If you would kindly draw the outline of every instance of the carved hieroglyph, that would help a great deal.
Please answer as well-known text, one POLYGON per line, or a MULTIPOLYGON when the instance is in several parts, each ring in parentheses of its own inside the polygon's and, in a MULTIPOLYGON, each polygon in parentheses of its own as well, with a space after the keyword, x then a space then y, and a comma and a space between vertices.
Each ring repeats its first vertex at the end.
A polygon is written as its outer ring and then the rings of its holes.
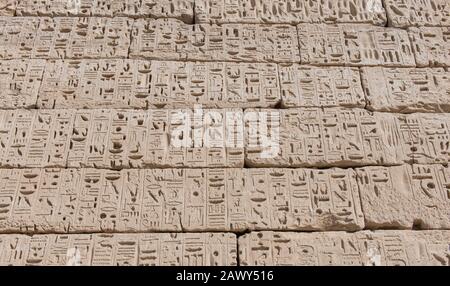
POLYGON ((236 235, 229 233, 162 233, 158 234, 101 234, 43 235, 28 236, 22 235, 0 235, 0 266, 6 266, 86 266, 233 266, 237 264, 237 250, 236 235))
POLYGON ((399 165, 403 163, 434 164, 447 164, 450 160, 450 115, 425 113, 407 114, 371 113, 363 109, 322 108, 304 108, 302 109, 274 110, 257 110, 247 109, 244 116, 245 125, 246 161, 247 166, 254 167, 269 167, 273 166, 294 167, 354 167, 368 165, 399 165), (267 113, 272 118, 262 116, 267 113))
POLYGON ((325 25, 301 24, 297 26, 302 64, 327 65, 368 66, 376 65, 387 66, 415 66, 414 54, 411 50, 410 43, 407 32, 400 29, 380 27, 368 25, 351 25, 347 24, 337 25, 325 25))
POLYGON ((268 232, 255 232, 239 237, 239 265, 265 266, 285 266, 289 265, 296 266, 387 266, 402 265, 415 266, 449 266, 450 248, 450 231, 437 231, 380 231, 372 232, 368 231, 353 233, 338 232, 312 233, 268 232))
POLYGON ((128 232, 173 231, 231 231, 238 232, 250 230, 359 230, 365 227, 354 170, 337 169, 319 170, 297 169, 172 169, 126 170, 119 171, 88 169, 9 169, 0 171, 0 233, 11 233, 128 232))
POLYGON ((73 123, 73 112, 61 110, 34 111, 23 110, 16 110, 0 111, 0 167, 65 167, 69 147, 69 137, 73 123))
POLYGON ((412 47, 412 49, 415 55, 417 66, 421 67, 436 66, 450 67, 450 26, 448 27, 424 27, 418 28, 414 27, 408 29, 412 47))
MULTIPOLYGON (((302 109, 276 110, 264 110, 258 111, 249 109, 245 111, 246 162, 248 166, 257 167, 268 166, 305 167, 319 167, 375 165, 380 164, 400 164, 400 145, 396 142, 398 138, 390 139, 389 128, 384 126, 383 121, 384 115, 379 118, 363 109, 319 108, 304 108, 302 109), (264 119, 261 114, 270 113, 274 117, 278 114, 279 120, 264 119), (264 156, 270 149, 272 156, 264 156), (266 132, 255 132, 255 130, 261 130, 266 132)), ((392 127, 396 128, 395 122, 392 122, 392 127)), ((396 136, 396 132, 392 132, 392 136, 396 136)))
POLYGON ((368 167, 360 169, 356 169, 357 181, 359 187, 366 225, 370 229, 394 228, 450 229, 450 168, 439 165, 405 165, 393 167, 368 167))
POLYGON ((165 167, 242 167, 244 162, 244 150, 243 140, 242 111, 237 109, 199 110, 165 110, 137 111, 115 110, 81 110, 75 111, 74 125, 70 140, 70 149, 68 157, 68 167, 120 168, 165 167))
POLYGON ((273 107, 280 102, 280 88, 278 80, 278 70, 276 64, 209 62, 172 62, 133 60, 58 60, 47 64, 45 74, 39 95, 38 108, 136 108, 140 109, 153 108, 183 108, 201 105, 208 108, 245 107, 273 107))
POLYGON ((36 107, 37 98, 45 67, 45 60, 10 60, 8 61, 0 61, 0 108, 3 109, 28 108, 36 107))
POLYGON ((393 68, 371 67, 364 67, 361 69, 363 82, 362 81, 367 99, 367 108, 376 111, 382 111, 406 113, 411 112, 450 112, 450 72, 446 71, 442 68, 393 68))
POLYGON ((180 21, 172 19, 139 19, 134 22, 130 52, 130 57, 142 57, 150 59, 173 60, 210 61, 266 62, 300 62, 296 27, 289 25, 246 25, 236 24, 216 25, 202 24, 188 25, 180 21))
POLYGON ((174 18, 179 19, 187 23, 193 23, 194 0, 108 0, 110 1, 99 0, 18 0, 17 15, 26 16, 91 16, 112 17, 120 16, 133 17, 166 18, 174 18))
POLYGON ((334 67, 323 68, 302 66, 298 64, 280 65, 279 69, 282 103, 283 107, 335 107, 340 106, 365 108, 365 98, 360 79, 360 73, 358 68, 334 67))
POLYGON ((0 16, 14 16, 16 10, 17 0, 0 0, 0 16))
POLYGON ((390 26, 405 28, 411 26, 450 26, 450 2, 447 0, 384 0, 390 26))
POLYGON ((74 17, 41 18, 33 17, 16 17, 12 18, 4 17, 0 17, 0 59, 7 59, 29 58, 50 59, 68 58, 70 59, 83 58, 126 58, 128 55, 128 51, 130 43, 130 33, 133 20, 126 18, 109 18, 87 17, 82 18, 74 17))
POLYGON ((269 0, 235 0, 231 1, 223 0, 195 0, 195 18, 198 23, 215 23, 219 24, 228 23, 286 23, 290 24, 309 23, 367 23, 384 26, 386 22, 386 15, 381 0, 337 0, 315 1, 269 0))

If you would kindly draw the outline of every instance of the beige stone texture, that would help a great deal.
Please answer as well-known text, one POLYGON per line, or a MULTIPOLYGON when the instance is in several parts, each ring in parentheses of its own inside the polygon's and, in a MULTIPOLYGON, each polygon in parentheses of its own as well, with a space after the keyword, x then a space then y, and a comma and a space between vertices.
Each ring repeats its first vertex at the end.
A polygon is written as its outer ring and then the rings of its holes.
POLYGON ((386 15, 381 0, 375 0, 371 1, 363 0, 337 0, 315 1, 268 0, 237 0, 233 1, 221 0, 195 0, 195 18, 198 23, 215 23, 219 24, 230 23, 284 23, 288 24, 311 23, 367 23, 384 26, 386 22, 386 15))
POLYGON ((0 235, 0 266, 6 266, 130 266, 233 266, 237 264, 237 250, 236 235, 228 233, 162 233, 158 234, 106 234, 42 235, 27 236, 23 235, 0 235))
POLYGON ((359 187, 366 225, 367 229, 388 229, 392 228, 413 229, 450 229, 450 168, 439 165, 405 165, 393 167, 369 167, 356 169, 356 179, 359 187))
POLYGON ((297 266, 417 266, 450 266, 450 231, 391 231, 387 230, 372 232, 368 231, 352 233, 338 232, 312 233, 268 232, 255 232, 239 237, 239 264, 247 266, 286 266, 290 265, 297 266))
POLYGON ((130 52, 130 58, 142 58, 164 60, 217 61, 252 62, 300 62, 298 43, 296 28, 290 25, 250 25, 236 24, 216 25, 202 24, 188 25, 180 21, 172 19, 137 19, 134 24, 130 52))
POLYGON ((24 16, 49 16, 53 17, 70 16, 80 16, 87 17, 91 16, 110 17, 122 16, 131 17, 170 18, 174 18, 182 20, 187 23, 193 23, 194 0, 111 0, 107 1, 103 0, 82 0, 78 1, 58 0, 18 0, 17 11, 17 15, 24 16))
POLYGON ((73 112, 60 110, 35 111, 30 111, 22 109, 14 110, 0 111, 0 168, 15 167, 65 167, 67 156, 69 149, 71 127, 73 126, 73 112))
POLYGON ((422 27, 418 28, 414 27, 408 29, 409 35, 411 41, 412 49, 414 53, 418 67, 450 67, 450 26, 448 27, 422 27))
POLYGON ((280 89, 278 77, 278 68, 276 64, 253 63, 197 62, 173 62, 134 60, 59 60, 48 63, 39 96, 38 108, 133 108, 137 109, 158 108, 192 108, 198 105, 206 108, 251 107, 275 107, 280 101, 280 89))
POLYGON ((387 14, 390 26, 406 28, 412 26, 450 26, 450 2, 447 0, 384 0, 387 14))
POLYGON ((243 167, 244 161, 244 154, 242 116, 242 111, 238 109, 200 110, 155 110, 147 111, 113 110, 105 109, 101 110, 81 110, 75 111, 74 125, 70 140, 70 148, 68 158, 68 167, 87 167, 119 169, 123 168, 184 167, 198 168, 205 167, 243 167))
POLYGON ((29 61, 25 60, 10 60, 8 61, 0 61, 0 109, 32 108, 36 107, 37 98, 45 68, 45 60, 33 60, 29 61))
POLYGON ((373 111, 396 112, 400 113, 423 112, 450 112, 450 73, 442 68, 393 68, 371 67, 364 67, 361 69, 362 75, 362 81, 367 99, 367 108, 373 111))
POLYGON ((246 164, 250 167, 269 167, 273 166, 294 167, 352 167, 370 165, 391 165, 400 164, 403 157, 397 126, 394 116, 381 114, 376 116, 363 109, 323 108, 298 108, 300 109, 276 110, 258 110, 246 109, 245 116, 246 164))
POLYGON ((0 16, 14 16, 14 15, 16 11, 17 0, 0 0, 0 16))
POLYGON ((388 28, 362 24, 358 25, 344 24, 339 25, 307 24, 301 24, 297 26, 302 64, 325 65, 366 66, 383 66, 398 67, 407 66, 405 67, 415 66, 414 54, 411 50, 410 42, 406 31, 394 28, 388 28))
POLYGON ((302 108, 298 109, 278 110, 265 109, 261 110, 246 109, 244 117, 246 165, 250 167, 354 167, 372 165, 390 166, 404 163, 417 164, 448 164, 450 160, 450 114, 438 113, 393 114, 389 113, 372 113, 363 109, 325 108, 302 108))
POLYGON ((0 17, 0 38, 1 47, 0 54, 0 59, 19 59, 23 58, 54 59, 105 58, 126 58, 128 55, 128 51, 130 43, 130 34, 133 20, 128 18, 109 18, 87 17, 82 18, 74 17, 41 18, 33 17, 14 17, 13 19, 6 17, 0 17))
POLYGON ((338 67, 328 67, 324 68, 303 66, 298 64, 279 65, 279 72, 281 89, 282 105, 285 108, 298 107, 337 107, 339 106, 364 108, 366 103, 358 68, 338 67))
POLYGON ((341 169, 314 170, 302 169, 172 169, 126 170, 118 171, 90 169, 6 169, 0 171, 0 233, 69 233, 102 232, 207 231, 288 230, 360 230, 365 226, 354 171, 341 169))

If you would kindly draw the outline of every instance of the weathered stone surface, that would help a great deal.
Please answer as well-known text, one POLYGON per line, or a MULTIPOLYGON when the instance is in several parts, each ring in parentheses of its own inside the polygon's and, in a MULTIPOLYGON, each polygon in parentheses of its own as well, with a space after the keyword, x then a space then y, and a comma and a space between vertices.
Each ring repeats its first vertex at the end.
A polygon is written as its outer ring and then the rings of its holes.
POLYGON ((32 108, 36 106, 37 98, 45 67, 45 60, 33 60, 29 61, 25 60, 11 60, 9 61, 0 61, 0 109, 32 108))
POLYGON ((360 73, 358 68, 334 67, 320 68, 303 66, 296 64, 291 65, 280 65, 279 70, 281 90, 282 102, 283 107, 287 108, 292 107, 335 107, 340 106, 365 108, 365 98, 360 79, 360 73))
POLYGON ((123 168, 180 167, 242 167, 244 162, 244 154, 242 116, 242 111, 235 109, 205 110, 161 110, 143 111, 109 110, 76 110, 73 131, 71 135, 68 162, 69 167, 123 168))
POLYGON ((60 110, 35 111, 31 111, 23 110, 16 110, 0 111, 0 167, 64 167, 66 164, 67 155, 69 148, 69 137, 73 121, 73 112, 60 110))
POLYGON ((411 41, 412 49, 416 58, 417 66, 421 67, 438 66, 450 67, 450 27, 425 27, 417 28, 413 27, 408 29, 409 35, 411 41))
POLYGON ((34 47, 36 35, 38 31, 40 19, 33 17, 0 17, 0 59, 29 58, 34 54, 34 47))
POLYGON ((319 170, 297 169, 164 169, 115 171, 91 169, 8 169, 0 171, 0 233, 11 233, 128 232, 171 231, 232 231, 237 232, 252 230, 360 230, 365 226, 354 171, 339 169, 319 170))
POLYGON ((391 114, 376 116, 363 109, 317 108, 305 108, 301 109, 277 110, 262 110, 258 111, 249 109, 245 112, 246 165, 253 167, 267 167, 274 166, 297 167, 331 167, 336 166, 343 167, 369 165, 383 165, 400 164, 403 152, 398 142, 399 138, 396 122, 391 114), (270 115, 272 119, 263 118, 265 114, 270 115))
POLYGON ((78 60, 58 61, 48 63, 39 96, 38 108, 137 108, 141 109, 152 108, 183 108, 201 105, 208 108, 247 107, 272 107, 280 103, 280 91, 277 64, 207 62, 169 62, 134 60, 78 60))
POLYGON ((16 17, 12 18, 4 17, 0 17, 0 23, 3 27, 0 30, 0 58, 5 59, 30 58, 49 59, 54 59, 99 58, 126 58, 128 55, 128 51, 130 43, 130 34, 133 21, 127 18, 109 18, 87 17, 83 18, 73 17, 44 18, 28 17, 16 17))
POLYGON ((417 112, 450 112, 450 73, 441 68, 393 68, 371 67, 364 67, 361 69, 362 75, 362 81, 367 99, 367 108, 371 110, 377 111, 398 112, 402 113, 417 112))
POLYGON ((322 108, 306 108, 302 109, 276 110, 258 110, 247 109, 244 116, 245 125, 246 165, 252 167, 269 167, 273 166, 294 167, 354 167, 370 165, 399 165, 404 162, 412 164, 448 164, 450 160, 450 115, 425 113, 407 114, 371 113, 362 109, 322 108))
POLYGON ((0 0, 0 16, 14 16, 14 15, 16 11, 17 0, 0 0))
POLYGON ((379 27, 370 25, 350 25, 346 24, 338 25, 323 25, 301 24, 297 26, 302 64, 327 65, 368 66, 378 65, 385 66, 415 66, 414 54, 411 50, 410 43, 407 32, 400 29, 379 27))
POLYGON ((450 2, 447 0, 384 0, 390 26, 405 28, 411 26, 450 26, 450 2))
POLYGON ((111 17, 116 16, 139 17, 162 18, 176 18, 182 20, 187 23, 193 23, 194 0, 166 0, 162 1, 152 0, 112 0, 108 1, 100 0, 82 0, 78 1, 62 0, 39 0, 35 1, 27 0, 20 0, 17 9, 17 14, 23 16, 102 16, 111 17))
POLYGON ((367 228, 372 229, 395 228, 450 229, 450 168, 439 165, 406 165, 393 167, 368 167, 356 170, 358 184, 367 228))
POLYGON ((255 232, 239 237, 239 265, 246 265, 259 266, 264 265, 271 266, 275 265, 280 266, 291 265, 298 266, 302 265, 317 266, 337 265, 344 266, 370 266, 374 265, 391 266, 398 265, 419 266, 450 266, 450 250, 448 246, 450 242, 450 231, 381 231, 373 232, 366 231, 353 233, 337 232, 315 233, 261 232, 255 232))
POLYGON ((209 61, 267 62, 300 62, 296 27, 288 25, 246 25, 236 24, 216 25, 202 24, 188 25, 180 21, 172 19, 137 19, 134 24, 130 52, 130 57, 142 57, 150 59, 174 60, 209 61))
POLYGON ((219 24, 228 23, 286 23, 290 24, 309 23, 367 23, 384 26, 386 22, 386 15, 381 0, 337 0, 315 1, 268 0, 235 0, 231 1, 221 0, 195 0, 195 17, 198 23, 215 23, 219 24))
POLYGON ((198 233, 180 234, 163 233, 159 234, 86 234, 64 235, 36 235, 31 237, 23 235, 0 235, 0 265, 5 266, 9 265, 16 266, 42 266, 124 266, 129 265, 138 266, 232 266, 237 264, 237 252, 236 235, 227 233, 198 233))

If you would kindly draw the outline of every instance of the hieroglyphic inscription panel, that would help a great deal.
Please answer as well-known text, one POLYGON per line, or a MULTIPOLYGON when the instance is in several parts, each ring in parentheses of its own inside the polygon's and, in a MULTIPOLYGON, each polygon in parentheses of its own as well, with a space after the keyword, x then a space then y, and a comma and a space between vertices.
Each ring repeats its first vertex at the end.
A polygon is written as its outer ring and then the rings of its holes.
POLYGON ((237 109, 203 110, 159 110, 143 111, 109 110, 76 110, 73 131, 71 135, 68 162, 69 167, 121 168, 164 167, 242 167, 244 158, 242 111, 237 109))
POLYGON ((45 68, 45 60, 33 60, 29 61, 25 60, 10 60, 8 61, 0 61, 0 108, 3 109, 30 108, 36 107, 37 98, 40 89, 41 83, 45 68))
POLYGON ((400 29, 379 27, 368 25, 351 25, 347 24, 337 25, 323 25, 301 24, 297 26, 302 64, 327 65, 366 66, 378 65, 383 66, 415 66, 414 54, 412 52, 407 32, 400 29))
POLYGON ((172 169, 126 170, 119 171, 89 169, 0 169, 0 233, 50 233, 115 232, 184 231, 231 231, 238 232, 250 230, 360 230, 365 226, 354 171, 341 169, 319 170, 297 169, 172 169))
POLYGON ((368 231, 352 233, 338 232, 312 233, 268 232, 255 232, 239 237, 239 265, 266 266, 337 266, 393 266, 410 265, 449 266, 450 251, 448 247, 450 240, 450 231, 387 231, 372 232, 368 231))
POLYGON ((191 233, 187 234, 163 233, 159 234, 106 234, 38 235, 33 236, 17 235, 0 235, 0 266, 40 266, 44 265, 49 266, 233 266, 237 264, 237 252, 236 235, 228 233, 191 233))
POLYGON ((423 27, 417 28, 413 27, 408 29, 410 40, 417 64, 420 67, 432 67, 436 66, 441 67, 450 67, 450 26, 448 27, 423 27))
POLYGON ((367 108, 376 111, 397 112, 401 113, 418 112, 450 112, 450 73, 442 68, 393 68, 371 67, 364 67, 361 69, 363 81, 362 81, 367 99, 367 108))
POLYGON ((317 67, 310 67, 295 64, 291 65, 280 65, 279 70, 281 90, 282 102, 283 107, 335 107, 340 106, 365 108, 365 98, 360 79, 360 73, 358 68, 336 67, 321 68, 317 67))
POLYGON ((370 229, 394 228, 437 229, 450 229, 450 169, 441 165, 419 165, 415 164, 392 167, 369 167, 356 169, 356 179, 359 187, 366 225, 370 229))
POLYGON ((381 0, 337 0, 315 1, 268 0, 234 0, 230 1, 224 0, 195 0, 195 17, 197 22, 202 23, 215 23, 219 24, 230 23, 286 23, 290 24, 309 23, 367 23, 384 26, 386 22, 386 15, 381 0))
POLYGON ((221 108, 232 107, 272 107, 280 103, 280 88, 278 78, 277 64, 208 62, 172 62, 133 60, 71 60, 61 61, 48 62, 39 97, 38 108, 136 108, 140 109, 153 108, 184 108, 199 105, 206 108, 217 107, 221 108))
POLYGON ((390 26, 405 28, 411 26, 450 26, 450 2, 447 0, 384 0, 386 10, 390 26))
POLYGON ((265 62, 300 62, 296 27, 288 25, 247 25, 235 24, 217 25, 201 24, 189 25, 173 19, 139 19, 134 22, 130 52, 130 58, 142 57, 149 59, 172 60, 211 61, 265 62))

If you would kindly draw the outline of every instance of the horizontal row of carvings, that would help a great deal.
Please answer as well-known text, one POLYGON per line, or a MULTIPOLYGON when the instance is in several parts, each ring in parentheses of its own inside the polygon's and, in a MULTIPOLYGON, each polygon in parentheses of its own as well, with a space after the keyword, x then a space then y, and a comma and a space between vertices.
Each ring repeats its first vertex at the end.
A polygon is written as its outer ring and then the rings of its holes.
POLYGON ((296 27, 284 24, 226 24, 222 25, 200 24, 190 25, 175 19, 135 19, 130 18, 66 17, 51 18, 45 17, 0 17, 0 59, 73 59, 140 58, 162 60, 195 61, 268 62, 334 66, 338 65, 345 66, 435 67, 450 67, 449 46, 450 27, 412 27, 407 30, 362 24, 341 24, 337 25, 315 24, 301 24, 296 27))
POLYGON ((86 167, 120 169, 138 168, 241 168, 245 165, 250 167, 352 167, 378 165, 391 166, 404 164, 448 164, 450 160, 450 114, 432 113, 401 114, 370 112, 364 109, 327 108, 277 109, 249 109, 244 112, 240 109, 150 110, 146 111, 132 110, 16 110, 0 111, 0 168, 43 167, 86 167))
POLYGON ((329 233, 254 232, 238 237, 231 233, 195 233, 185 234, 181 233, 147 234, 63 234, 24 236, 26 235, 0 235, 0 265, 26 265, 37 266, 41 265, 64 266, 124 266, 128 265, 151 266, 263 266, 271 265, 284 266, 288 265, 299 266, 329 265, 352 266, 450 266, 450 252, 448 245, 450 238, 450 231, 389 231, 367 231, 352 233, 339 232, 329 233))
POLYGON ((148 0, 114 0, 110 1, 96 0, 85 1, 73 0, 0 0, 0 15, 13 16, 49 16, 53 17, 70 16, 89 16, 112 17, 123 16, 137 18, 172 18, 181 20, 188 24, 202 24, 251 23, 255 24, 268 23, 283 23, 288 24, 311 23, 325 23, 329 24, 342 23, 366 23, 383 26, 387 25, 397 27, 420 26, 450 26, 450 5, 447 0, 325 0, 319 1, 263 0, 166 0, 162 1, 148 0))
POLYGON ((128 59, 94 60, 87 59, 77 60, 22 60, 0 60, 0 109, 71 109, 99 109, 103 108, 120 109, 144 109, 193 108, 197 106, 204 108, 294 108, 329 107, 366 108, 371 111, 404 113, 419 112, 450 112, 450 71, 446 68, 338 67, 318 67, 295 64, 212 62, 155 61, 128 59))
POLYGON ((356 231, 364 229, 450 229, 450 168, 439 165, 404 165, 391 167, 366 167, 351 169, 307 169, 303 168, 287 169, 272 168, 242 169, 157 169, 116 171, 100 169, 0 169, 0 233, 21 233, 28 234, 45 233, 88 233, 121 232, 125 233, 218 231, 241 232, 260 230, 305 231, 356 231))

